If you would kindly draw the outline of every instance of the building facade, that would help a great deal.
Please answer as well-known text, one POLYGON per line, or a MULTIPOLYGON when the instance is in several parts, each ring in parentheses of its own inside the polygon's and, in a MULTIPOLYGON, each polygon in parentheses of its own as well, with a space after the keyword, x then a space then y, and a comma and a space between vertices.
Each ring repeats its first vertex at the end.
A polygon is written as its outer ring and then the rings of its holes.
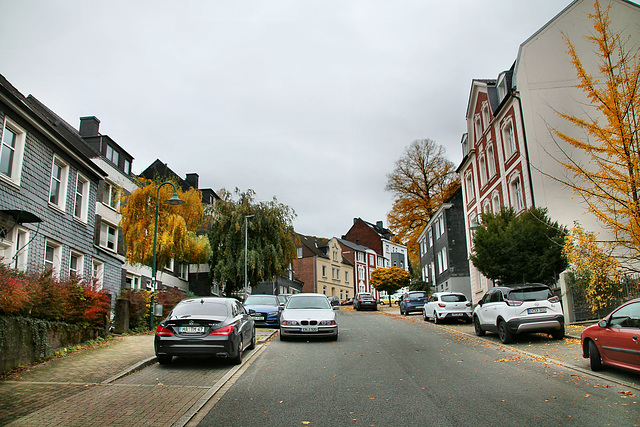
POLYGON ((353 225, 346 234, 342 236, 342 240, 346 240, 371 249, 379 256, 383 258, 382 260, 376 260, 377 267, 387 268, 393 266, 407 270, 409 270, 406 246, 392 241, 392 235, 391 231, 383 227, 383 222, 379 221, 375 224, 367 222, 359 218, 354 218, 353 225))

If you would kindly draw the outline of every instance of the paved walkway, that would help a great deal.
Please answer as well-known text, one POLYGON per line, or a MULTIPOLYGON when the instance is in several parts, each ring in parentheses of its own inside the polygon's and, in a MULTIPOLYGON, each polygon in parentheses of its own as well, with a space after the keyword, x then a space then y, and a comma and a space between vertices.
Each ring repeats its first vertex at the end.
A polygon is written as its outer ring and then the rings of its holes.
MULTIPOLYGON (((30 367, 23 371, 0 381, 0 425, 19 426, 96 426, 96 419, 100 419, 100 424, 114 426, 133 426, 184 425, 190 418, 184 416, 192 410, 195 401, 202 407, 208 397, 223 385, 230 373, 236 370, 230 366, 221 366, 208 384, 165 384, 159 381, 131 381, 129 374, 156 362, 153 347, 153 335, 118 336, 101 345, 30 367)), ((257 342, 263 342, 275 331, 258 329, 257 342)))

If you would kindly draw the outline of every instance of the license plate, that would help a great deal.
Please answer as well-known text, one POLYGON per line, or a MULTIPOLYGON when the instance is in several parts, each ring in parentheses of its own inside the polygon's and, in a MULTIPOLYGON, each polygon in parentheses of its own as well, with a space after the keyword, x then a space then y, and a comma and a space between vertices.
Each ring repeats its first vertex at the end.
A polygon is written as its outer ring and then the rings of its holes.
POLYGON ((179 330, 180 333, 203 333, 204 331, 204 327, 193 327, 189 326, 191 327, 180 327, 179 330))
POLYGON ((451 316, 463 316, 463 313, 451 313, 451 316))
POLYGON ((546 308, 542 307, 538 308, 532 308, 528 309, 528 314, 545 313, 546 313, 546 308))
POLYGON ((301 332, 318 332, 318 328, 316 327, 303 327, 302 329, 301 327, 301 332))
POLYGON ((253 318, 254 320, 263 321, 264 319, 264 317, 260 316, 254 316, 253 318))

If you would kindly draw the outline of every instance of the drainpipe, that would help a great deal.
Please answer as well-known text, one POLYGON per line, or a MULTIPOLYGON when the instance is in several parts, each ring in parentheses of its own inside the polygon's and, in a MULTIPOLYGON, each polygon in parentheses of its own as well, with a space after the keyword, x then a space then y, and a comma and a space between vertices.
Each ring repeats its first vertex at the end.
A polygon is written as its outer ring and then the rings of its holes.
POLYGON ((519 109, 521 118, 521 123, 523 131, 523 138, 525 150, 526 162, 528 174, 532 205, 532 207, 536 207, 535 201, 531 170, 530 160, 528 148, 527 136, 526 132, 522 106, 522 101, 518 94, 517 90, 512 90, 511 94, 514 98, 518 100, 519 109))

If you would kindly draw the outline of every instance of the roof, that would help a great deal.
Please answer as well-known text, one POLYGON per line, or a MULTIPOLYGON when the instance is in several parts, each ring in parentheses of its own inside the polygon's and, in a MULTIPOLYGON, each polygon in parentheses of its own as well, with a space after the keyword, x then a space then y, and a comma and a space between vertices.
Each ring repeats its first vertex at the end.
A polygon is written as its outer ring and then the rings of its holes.
POLYGON ((301 243, 309 249, 316 255, 325 258, 329 258, 328 255, 320 248, 324 248, 328 242, 327 239, 312 237, 314 236, 307 236, 297 233, 301 243))
POLYGON ((357 251, 364 252, 371 250, 373 250, 365 246, 343 239, 337 239, 339 243, 352 249, 357 251))
POLYGON ((66 126, 70 126, 56 114, 43 104, 31 95, 27 98, 18 91, 4 76, 0 74, 0 99, 26 120, 58 147, 80 164, 84 165, 85 169, 99 179, 106 177, 107 173, 96 165, 92 160, 88 148, 79 136, 74 135, 66 126))

